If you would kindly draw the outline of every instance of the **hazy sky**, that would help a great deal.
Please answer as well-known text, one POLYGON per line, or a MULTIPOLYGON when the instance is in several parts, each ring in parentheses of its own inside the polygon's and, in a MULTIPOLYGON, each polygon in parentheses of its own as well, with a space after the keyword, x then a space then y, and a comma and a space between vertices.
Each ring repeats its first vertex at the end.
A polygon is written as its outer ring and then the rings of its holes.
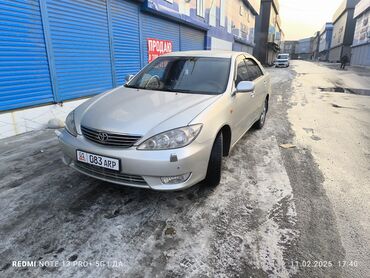
POLYGON ((285 34, 285 40, 295 40, 313 36, 315 32, 321 30, 322 26, 327 22, 331 22, 333 15, 343 0, 280 0, 280 15, 282 23, 282 27, 285 34))

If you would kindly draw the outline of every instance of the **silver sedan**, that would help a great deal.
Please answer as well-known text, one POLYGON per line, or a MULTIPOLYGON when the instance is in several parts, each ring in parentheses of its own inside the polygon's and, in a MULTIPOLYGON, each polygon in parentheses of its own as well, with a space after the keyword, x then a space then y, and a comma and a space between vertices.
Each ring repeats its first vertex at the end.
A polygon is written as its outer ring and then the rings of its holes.
POLYGON ((252 56, 246 53, 234 52, 195 51, 173 53, 161 56, 145 67, 135 76, 131 76, 126 84, 94 97, 85 102, 69 114, 66 120, 66 129, 57 133, 64 154, 63 159, 64 163, 84 174, 102 180, 123 185, 161 190, 177 190, 187 188, 202 181, 211 186, 218 185, 221 177, 222 159, 229 154, 231 149, 238 141, 253 125, 258 128, 263 128, 267 112, 270 90, 270 81, 269 76, 259 62, 252 56))

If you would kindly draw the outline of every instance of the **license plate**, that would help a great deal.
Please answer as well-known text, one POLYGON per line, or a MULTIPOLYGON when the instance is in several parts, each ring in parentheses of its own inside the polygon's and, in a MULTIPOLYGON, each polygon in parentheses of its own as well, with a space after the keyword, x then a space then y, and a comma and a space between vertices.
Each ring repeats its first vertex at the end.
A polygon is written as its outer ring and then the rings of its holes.
POLYGON ((120 167, 119 160, 114 158, 102 156, 78 150, 77 151, 77 159, 78 161, 97 166, 113 170, 119 171, 120 167))

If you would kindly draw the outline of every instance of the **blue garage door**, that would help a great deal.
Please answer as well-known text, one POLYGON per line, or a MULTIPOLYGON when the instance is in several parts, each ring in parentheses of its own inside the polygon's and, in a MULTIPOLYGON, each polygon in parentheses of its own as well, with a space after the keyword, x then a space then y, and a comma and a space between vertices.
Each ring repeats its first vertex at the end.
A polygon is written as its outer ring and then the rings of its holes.
POLYGON ((145 65, 148 61, 148 55, 147 38, 153 38, 161 40, 168 40, 172 41, 173 47, 173 51, 180 51, 180 28, 179 24, 169 21, 147 14, 142 14, 141 17, 142 44, 143 56, 143 62, 145 65))
POLYGON ((58 100, 64 100, 101 93, 102 92, 109 89, 113 86, 112 68, 109 41, 109 35, 106 0, 46 0, 47 6, 51 40, 54 57, 54 61, 56 74, 56 83, 58 100))
POLYGON ((139 7, 137 4, 124 0, 112 0, 110 8, 111 8, 112 28, 114 59, 114 64, 117 82, 117 86, 123 84, 125 76, 129 74, 135 74, 140 70, 141 64, 140 40, 139 25, 139 7))
POLYGON ((197 30, 189 27, 180 25, 180 47, 181 51, 192 50, 204 50, 205 48, 205 33, 202 31, 197 30))
POLYGON ((2 1, 0 4, 0 111, 18 108, 26 106, 35 105, 43 103, 52 102, 53 98, 46 51, 39 5, 39 0, 29 0, 27 1, 2 1))

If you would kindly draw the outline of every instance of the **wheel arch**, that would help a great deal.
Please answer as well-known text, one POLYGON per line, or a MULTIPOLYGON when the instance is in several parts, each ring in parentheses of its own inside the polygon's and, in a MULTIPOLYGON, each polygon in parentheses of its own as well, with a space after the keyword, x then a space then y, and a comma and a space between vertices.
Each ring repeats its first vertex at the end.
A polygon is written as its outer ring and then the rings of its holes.
POLYGON ((222 133, 223 141, 223 155, 224 157, 229 155, 230 150, 231 146, 231 138, 232 134, 230 126, 227 124, 226 124, 221 128, 217 134, 222 133))

